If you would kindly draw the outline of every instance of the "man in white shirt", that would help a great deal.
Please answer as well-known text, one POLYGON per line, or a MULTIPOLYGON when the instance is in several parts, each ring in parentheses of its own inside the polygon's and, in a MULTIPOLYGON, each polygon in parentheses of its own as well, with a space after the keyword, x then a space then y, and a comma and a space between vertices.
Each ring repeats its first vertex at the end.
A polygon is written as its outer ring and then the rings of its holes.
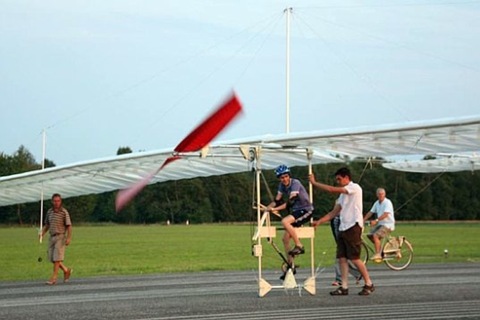
POLYGON ((330 293, 332 295, 348 295, 348 277, 349 269, 348 260, 350 260, 360 272, 365 282, 365 285, 359 295, 370 295, 375 289, 368 272, 363 262, 360 258, 361 246, 362 241, 361 237, 363 226, 363 207, 362 188, 351 180, 351 174, 349 169, 344 167, 339 169, 335 174, 336 181, 339 186, 332 186, 317 182, 313 174, 309 178, 313 186, 328 192, 340 194, 337 203, 336 210, 331 211, 320 219, 312 223, 315 227, 322 223, 328 222, 339 214, 340 219, 339 234, 337 240, 337 249, 336 256, 339 260, 342 279, 342 285, 330 293))
POLYGON ((381 240, 389 235, 391 231, 393 231, 395 227, 395 221, 393 205, 391 201, 386 197, 386 192, 384 188, 377 188, 376 194, 378 199, 373 205, 369 212, 364 216, 364 221, 367 221, 374 214, 376 218, 371 223, 372 228, 367 236, 371 240, 375 247, 375 254, 372 259, 376 263, 382 263, 381 250, 381 240))

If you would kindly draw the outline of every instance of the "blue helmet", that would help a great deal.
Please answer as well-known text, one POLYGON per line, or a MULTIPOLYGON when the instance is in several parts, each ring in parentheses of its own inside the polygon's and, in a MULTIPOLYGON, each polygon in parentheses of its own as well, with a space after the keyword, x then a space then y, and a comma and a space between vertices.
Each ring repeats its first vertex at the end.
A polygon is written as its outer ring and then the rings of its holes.
POLYGON ((277 178, 286 173, 290 174, 290 170, 288 166, 281 164, 283 165, 279 165, 275 170, 275 173, 277 178))

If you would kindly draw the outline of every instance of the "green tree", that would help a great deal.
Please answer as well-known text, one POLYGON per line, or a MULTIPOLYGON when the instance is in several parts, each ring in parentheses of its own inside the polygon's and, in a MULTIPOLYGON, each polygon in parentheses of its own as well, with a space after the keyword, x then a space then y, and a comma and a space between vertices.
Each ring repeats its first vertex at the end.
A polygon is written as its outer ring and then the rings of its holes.
POLYGON ((130 147, 126 146, 124 147, 120 147, 117 149, 117 153, 115 154, 119 155, 132 153, 132 151, 130 147))
MULTIPOLYGON (((117 222, 121 221, 120 217, 116 214, 115 209, 115 192, 106 192, 104 193, 98 194, 94 197, 96 198, 95 202, 95 206, 91 215, 88 220, 92 222, 117 222)), ((133 222, 131 221, 124 221, 127 222, 133 222)))

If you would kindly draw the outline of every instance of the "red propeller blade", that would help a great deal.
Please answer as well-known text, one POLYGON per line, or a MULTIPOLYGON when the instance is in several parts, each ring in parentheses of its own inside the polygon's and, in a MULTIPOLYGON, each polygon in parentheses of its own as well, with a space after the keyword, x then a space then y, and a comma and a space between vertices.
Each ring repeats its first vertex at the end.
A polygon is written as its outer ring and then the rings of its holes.
POLYGON ((179 152, 183 152, 196 151, 201 149, 217 136, 221 130, 225 128, 242 109, 241 104, 233 92, 231 97, 225 101, 225 102, 178 144, 174 151, 179 152))
MULTIPOLYGON (((174 150, 176 152, 190 152, 200 150, 216 137, 241 111, 242 107, 240 102, 234 92, 218 109, 217 109, 205 120, 180 142, 174 150)), ((116 211, 118 212, 138 194, 153 178, 156 174, 168 164, 180 158, 178 155, 174 155, 166 159, 162 165, 158 169, 126 189, 119 191, 116 198, 116 211)))

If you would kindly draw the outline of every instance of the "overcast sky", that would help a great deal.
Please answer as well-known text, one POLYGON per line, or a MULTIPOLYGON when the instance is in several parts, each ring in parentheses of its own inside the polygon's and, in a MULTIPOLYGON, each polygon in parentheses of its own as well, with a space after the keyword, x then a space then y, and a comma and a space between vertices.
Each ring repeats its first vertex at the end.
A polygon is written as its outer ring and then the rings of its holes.
POLYGON ((414 1, 385 0, 359 1, 329 0, 322 1, 224 0, 63 1, 0 0, 0 152, 12 154, 23 144, 40 163, 42 152, 42 129, 47 133, 47 158, 59 165, 113 156, 121 145, 136 151, 173 148, 234 88, 243 103, 245 113, 215 141, 268 134, 285 133, 285 115, 286 7, 292 7, 291 25, 290 132, 366 126, 373 127, 381 124, 477 115, 480 111, 480 1, 414 1))

